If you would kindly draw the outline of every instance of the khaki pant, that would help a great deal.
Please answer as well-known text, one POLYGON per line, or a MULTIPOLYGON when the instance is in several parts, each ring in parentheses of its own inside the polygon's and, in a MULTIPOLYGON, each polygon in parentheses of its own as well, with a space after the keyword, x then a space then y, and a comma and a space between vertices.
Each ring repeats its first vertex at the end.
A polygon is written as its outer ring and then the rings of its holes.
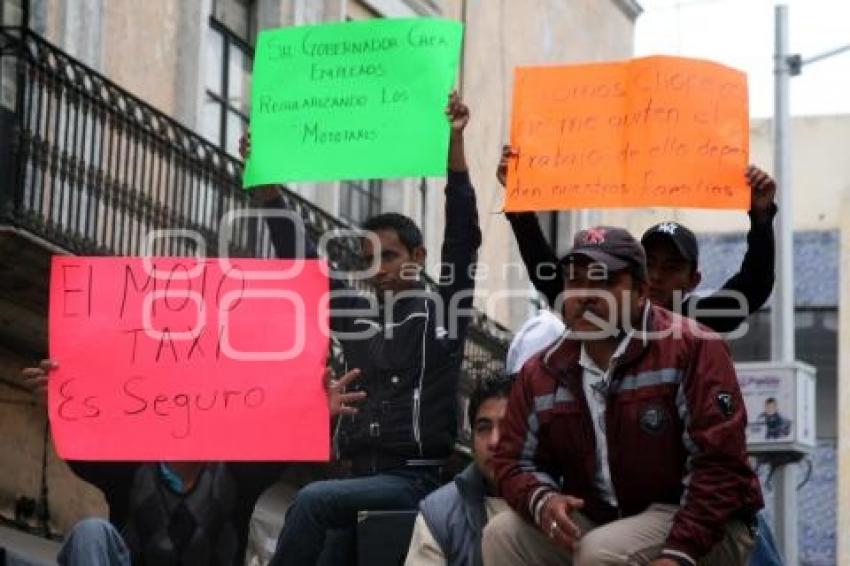
MULTIPOLYGON (((490 520, 484 530, 482 542, 484 566, 550 565, 554 566, 571 565, 578 566, 645 565, 659 556, 678 510, 678 506, 657 504, 650 506, 644 513, 597 527, 578 512, 573 517, 583 533, 574 555, 564 548, 557 546, 536 527, 527 522, 512 510, 504 511, 490 520)), ((725 537, 699 562, 700 566, 745 566, 754 541, 749 529, 742 521, 734 520, 727 523, 725 537)))

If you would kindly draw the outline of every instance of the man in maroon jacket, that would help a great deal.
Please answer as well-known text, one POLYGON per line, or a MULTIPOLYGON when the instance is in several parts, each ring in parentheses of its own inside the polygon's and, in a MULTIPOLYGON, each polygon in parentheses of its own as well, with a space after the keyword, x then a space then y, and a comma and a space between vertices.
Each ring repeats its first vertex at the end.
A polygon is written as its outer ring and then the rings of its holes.
POLYGON ((762 502, 758 480, 748 464, 745 448, 745 409, 726 341, 708 328, 649 303, 645 254, 639 242, 621 228, 599 227, 578 233, 572 250, 562 262, 566 280, 562 306, 569 333, 525 364, 510 396, 501 442, 493 460, 499 489, 513 509, 492 519, 485 530, 483 544, 484 564, 649 564, 656 566, 687 564, 745 565, 753 542, 751 523, 762 502))

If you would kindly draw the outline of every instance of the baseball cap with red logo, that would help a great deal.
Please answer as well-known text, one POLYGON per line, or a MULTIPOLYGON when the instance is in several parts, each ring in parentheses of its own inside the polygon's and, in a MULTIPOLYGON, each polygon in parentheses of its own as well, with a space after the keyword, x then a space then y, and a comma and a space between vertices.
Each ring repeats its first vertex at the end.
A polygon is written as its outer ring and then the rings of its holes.
POLYGON ((561 259, 561 264, 571 264, 580 256, 603 265, 612 272, 631 270, 635 276, 643 281, 647 280, 646 256, 642 245, 626 230, 622 228, 607 226, 600 226, 579 231, 575 236, 572 249, 561 259))

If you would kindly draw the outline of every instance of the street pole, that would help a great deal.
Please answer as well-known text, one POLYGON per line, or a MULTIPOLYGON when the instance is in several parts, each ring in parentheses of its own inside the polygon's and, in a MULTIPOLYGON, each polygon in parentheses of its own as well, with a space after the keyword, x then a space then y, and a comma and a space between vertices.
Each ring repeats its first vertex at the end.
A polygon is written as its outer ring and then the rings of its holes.
MULTIPOLYGON (((776 282, 771 313, 771 357, 774 362, 791 363, 795 358, 793 243, 793 204, 790 161, 790 119, 789 100, 791 71, 789 63, 788 38, 788 6, 776 5, 775 10, 775 63, 774 162, 773 172, 776 183, 779 208, 776 220, 776 282)), ((774 532, 787 566, 797 566, 799 558, 798 548, 796 474, 797 469, 795 463, 778 466, 774 478, 775 491, 774 508, 774 532)))
POLYGON ((776 264, 777 284, 774 291, 771 331, 771 356, 773 361, 791 363, 795 358, 794 320, 793 237, 793 197, 791 183, 790 150, 790 118, 789 101, 791 72, 789 64, 788 39, 788 15, 787 6, 779 5, 775 7, 776 24, 775 39, 775 98, 774 121, 774 163, 773 172, 776 183, 779 208, 776 220, 776 264))

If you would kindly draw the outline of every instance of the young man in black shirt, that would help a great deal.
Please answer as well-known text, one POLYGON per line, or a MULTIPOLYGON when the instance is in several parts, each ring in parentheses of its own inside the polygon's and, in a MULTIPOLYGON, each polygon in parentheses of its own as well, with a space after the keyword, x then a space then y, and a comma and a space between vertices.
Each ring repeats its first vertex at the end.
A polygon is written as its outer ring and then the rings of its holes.
MULTIPOLYGON (((338 419, 334 440, 338 458, 349 465, 350 477, 314 482, 301 490, 288 510, 272 564, 276 566, 316 564, 320 556, 326 563, 347 564, 354 560, 353 536, 359 511, 415 509, 422 498, 439 485, 439 469, 452 454, 457 431, 456 397, 466 331, 470 320, 474 285, 473 270, 481 240, 474 189, 470 182, 463 148, 463 131, 470 117, 467 107, 453 93, 446 110, 451 132, 449 147, 441 278, 434 290, 428 290, 419 276, 427 255, 420 230, 410 218, 392 213, 379 215, 365 222, 363 228, 375 237, 362 239, 360 255, 363 264, 376 266, 366 283, 375 291, 374 296, 354 291, 341 279, 331 279, 330 326, 342 346, 347 366, 362 371, 354 388, 369 391, 359 413, 338 419)), ((268 218, 268 224, 278 257, 317 256, 316 246, 310 237, 299 238, 297 223, 287 218, 268 218), (295 250, 298 241, 305 241, 306 250, 295 250)), ((278 208, 285 206, 276 187, 264 187, 254 190, 267 207, 278 208)))

